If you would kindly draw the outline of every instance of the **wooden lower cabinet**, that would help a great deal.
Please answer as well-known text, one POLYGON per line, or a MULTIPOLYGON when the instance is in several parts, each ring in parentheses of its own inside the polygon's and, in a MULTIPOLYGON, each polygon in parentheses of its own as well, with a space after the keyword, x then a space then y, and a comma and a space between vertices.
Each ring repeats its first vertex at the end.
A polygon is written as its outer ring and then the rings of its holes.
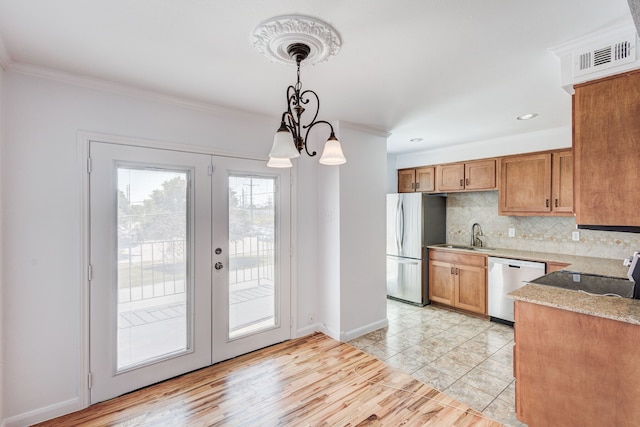
POLYGON ((547 274, 553 272, 562 270, 566 267, 570 265, 570 264, 565 263, 553 262, 547 262, 546 265, 546 272, 547 274))
POLYGON ((455 253, 448 251, 441 251, 429 249, 429 299, 436 302, 480 314, 487 314, 486 256, 469 254, 455 253))
POLYGON ((569 311, 522 301, 515 301, 515 324, 514 373, 516 380, 516 409, 518 419, 530 427, 543 426, 584 427, 616 426, 640 426, 640 405, 637 400, 640 395, 640 326, 628 323, 569 311))

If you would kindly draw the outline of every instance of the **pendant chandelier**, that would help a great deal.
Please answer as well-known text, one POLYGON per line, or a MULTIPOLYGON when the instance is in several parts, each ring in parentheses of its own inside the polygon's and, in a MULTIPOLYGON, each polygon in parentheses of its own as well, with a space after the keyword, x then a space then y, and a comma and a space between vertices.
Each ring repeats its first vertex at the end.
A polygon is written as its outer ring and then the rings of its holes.
POLYGON ((282 113, 280 126, 275 135, 267 166, 279 168, 292 167, 291 159, 299 157, 303 150, 308 156, 313 157, 318 152, 309 150, 307 143, 310 130, 320 124, 328 126, 330 132, 319 161, 323 165, 340 165, 346 162, 341 145, 336 136, 333 126, 326 120, 317 120, 320 104, 319 96, 312 90, 303 90, 300 75, 300 67, 303 60, 313 64, 324 61, 337 52, 341 43, 337 32, 327 24, 314 18, 302 16, 281 16, 264 22, 254 30, 254 47, 270 59, 289 64, 295 62, 297 69, 297 82, 286 89, 287 109, 282 113), (302 115, 308 110, 307 115, 302 115))
POLYGON ((290 159, 299 157, 303 149, 311 157, 317 155, 316 151, 310 152, 306 143, 310 130, 315 126, 319 124, 327 125, 330 130, 330 136, 325 144, 323 152, 319 162, 325 165, 340 165, 346 162, 340 143, 336 137, 333 127, 329 122, 322 120, 316 120, 319 111, 320 101, 318 95, 312 90, 302 90, 300 78, 300 64, 309 54, 310 48, 302 43, 293 43, 288 48, 288 52, 297 65, 297 81, 295 85, 290 85, 287 89, 287 109, 282 115, 281 124, 275 135, 267 166, 274 167, 292 167, 290 159), (312 100, 315 112, 311 121, 306 124, 302 124, 302 115, 305 111, 304 105, 308 105, 312 100))

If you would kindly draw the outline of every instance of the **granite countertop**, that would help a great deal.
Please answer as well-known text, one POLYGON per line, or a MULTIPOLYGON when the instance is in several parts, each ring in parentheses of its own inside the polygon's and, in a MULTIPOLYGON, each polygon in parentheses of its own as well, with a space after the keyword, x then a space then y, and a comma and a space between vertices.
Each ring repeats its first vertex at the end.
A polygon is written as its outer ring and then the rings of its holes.
POLYGON ((570 290, 549 286, 530 283, 508 294, 513 299, 594 316, 640 325, 640 300, 617 297, 591 295, 574 290, 570 290))
MULTIPOLYGON (((640 300, 616 297, 591 295, 578 291, 537 284, 530 283, 508 294, 513 299, 600 317, 640 325, 640 300)), ((621 260, 528 251, 495 248, 490 251, 480 251, 470 248, 447 248, 443 245, 435 245, 430 248, 472 253, 498 257, 535 261, 570 264, 562 270, 589 274, 626 278, 628 268, 623 265, 621 260)))
POLYGON ((435 245, 427 247, 442 250, 480 254, 495 257, 517 259, 521 260, 545 262, 569 264, 564 270, 583 273, 626 278, 628 268, 622 265, 622 259, 609 259, 552 253, 498 248, 492 248, 488 250, 484 248, 475 249, 461 245, 453 245, 453 248, 447 248, 448 244, 435 245))

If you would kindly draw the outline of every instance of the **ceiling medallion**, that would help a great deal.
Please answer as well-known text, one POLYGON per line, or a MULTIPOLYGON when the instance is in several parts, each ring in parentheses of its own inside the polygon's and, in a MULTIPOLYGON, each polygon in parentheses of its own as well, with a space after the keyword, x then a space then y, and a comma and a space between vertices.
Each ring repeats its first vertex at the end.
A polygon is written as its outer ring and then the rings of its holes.
POLYGON ((302 43, 309 47, 310 51, 304 61, 305 65, 312 65, 326 61, 338 52, 341 46, 341 38, 335 29, 328 24, 318 19, 306 16, 296 15, 285 15, 269 19, 263 22, 254 29, 252 40, 253 46, 262 54, 271 60, 285 64, 296 64, 287 49, 291 45, 295 43, 302 43))

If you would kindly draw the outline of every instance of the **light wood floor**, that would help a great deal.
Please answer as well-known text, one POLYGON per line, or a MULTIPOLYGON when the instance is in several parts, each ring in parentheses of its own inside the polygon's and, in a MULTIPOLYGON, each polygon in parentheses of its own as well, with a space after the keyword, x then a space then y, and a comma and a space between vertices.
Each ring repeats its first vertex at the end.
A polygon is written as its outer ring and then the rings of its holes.
POLYGON ((317 333, 310 336, 286 342, 160 383, 38 425, 41 426, 254 426, 291 425, 320 426, 501 426, 493 421, 442 393, 394 369, 353 347, 317 333))

